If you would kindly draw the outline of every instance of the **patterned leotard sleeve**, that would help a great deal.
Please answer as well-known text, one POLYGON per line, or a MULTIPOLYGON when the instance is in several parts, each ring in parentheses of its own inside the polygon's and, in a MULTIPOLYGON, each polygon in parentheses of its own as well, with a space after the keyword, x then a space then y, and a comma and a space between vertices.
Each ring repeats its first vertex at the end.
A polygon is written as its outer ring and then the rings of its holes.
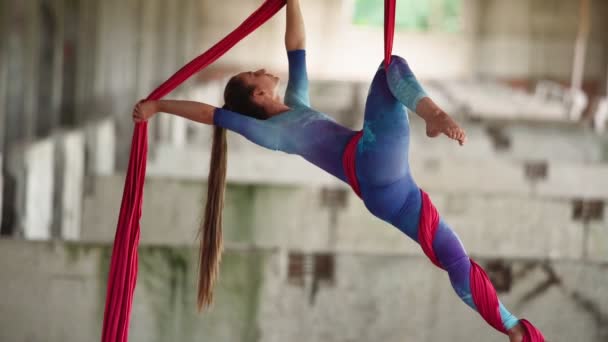
POLYGON ((216 108, 214 114, 214 125, 233 131, 238 133, 257 145, 273 150, 281 150, 281 127, 272 121, 265 120, 261 120, 220 108, 216 108))
POLYGON ((344 179, 341 161, 342 153, 349 139, 356 133, 341 125, 330 117, 310 107, 305 52, 304 50, 288 51, 289 67, 289 78, 284 99, 285 104, 289 106, 290 110, 264 120, 260 120, 222 109, 216 109, 214 119, 214 123, 219 126, 235 132, 245 137, 253 143, 266 148, 300 156, 318 167, 339 178, 344 179))
MULTIPOLYGON (((281 122, 281 120, 261 120, 220 108, 217 108, 214 113, 214 124, 240 134, 252 142, 258 145, 269 149, 285 151, 282 145, 281 133, 287 130, 286 126, 291 122, 281 122)), ((293 50, 287 52, 289 64, 289 79, 285 96, 285 103, 292 108, 300 108, 309 106, 308 80, 306 66, 306 57, 305 50, 293 50)))
POLYGON ((293 50, 287 52, 289 64, 289 79, 285 95, 285 103, 291 107, 304 106, 309 107, 310 105, 308 80, 306 64, 306 54, 305 50, 293 50))

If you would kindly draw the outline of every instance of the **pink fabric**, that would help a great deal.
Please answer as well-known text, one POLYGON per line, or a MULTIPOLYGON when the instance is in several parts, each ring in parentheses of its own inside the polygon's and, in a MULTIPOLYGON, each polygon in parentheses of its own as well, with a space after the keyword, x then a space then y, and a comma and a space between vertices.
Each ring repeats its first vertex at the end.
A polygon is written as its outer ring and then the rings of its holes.
MULTIPOLYGON (((128 338, 128 330, 138 267, 137 247, 139 242, 140 226, 139 222, 142 210, 143 187, 144 183, 147 157, 147 122, 135 124, 132 142, 129 163, 125 182, 108 277, 108 282, 101 342, 125 342, 128 338)), ((162 84, 147 97, 148 100, 155 100, 163 97, 191 76, 216 60, 242 39, 269 19, 285 5, 285 0, 268 0, 236 29, 210 49, 186 65, 162 84)))
MULTIPOLYGON (((475 262, 471 258, 470 279, 470 284, 473 300, 478 311, 485 321, 497 330, 503 333, 507 333, 502 323, 499 308, 499 301, 496 292, 485 271, 475 262)), ((420 244, 424 252, 436 266, 442 267, 438 264, 432 244, 437 228, 439 215, 428 194, 421 190, 422 198, 422 204, 418 236, 420 244)), ((545 340, 541 332, 525 319, 519 321, 524 327, 526 331, 523 342, 544 342, 545 340)))
POLYGON ((352 137, 350 141, 347 144, 342 157, 342 162, 345 175, 354 192, 361 198, 361 193, 359 183, 356 174, 355 166, 356 160, 356 155, 357 145, 359 141, 362 136, 362 131, 358 131, 356 135, 352 137))
POLYGON ((421 190, 422 202, 418 233, 418 240, 424 252, 431 261, 434 264, 438 267, 443 269, 442 265, 439 262, 435 254, 432 244, 439 222, 439 216, 438 212, 433 205, 427 193, 421 190))
POLYGON ((507 333, 502 323, 499 308, 499 301, 495 290, 486 273, 476 262, 471 259, 470 278, 470 285, 474 303, 479 313, 486 321, 489 324, 497 330, 503 333, 507 333))
POLYGON ((384 47, 385 59, 384 57, 385 68, 388 69, 391 61, 393 42, 394 34, 395 18, 396 4, 396 0, 385 0, 384 15, 384 47))
POLYGON ((545 341, 545 339, 542 333, 528 321, 524 319, 522 319, 518 321, 523 325, 525 330, 526 330, 526 333, 522 341, 523 342, 541 342, 545 341))

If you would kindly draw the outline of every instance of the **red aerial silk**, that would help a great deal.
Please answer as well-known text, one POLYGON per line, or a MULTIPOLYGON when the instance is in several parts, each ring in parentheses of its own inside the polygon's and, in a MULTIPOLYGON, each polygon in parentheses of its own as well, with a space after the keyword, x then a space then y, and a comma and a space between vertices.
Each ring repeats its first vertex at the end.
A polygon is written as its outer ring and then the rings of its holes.
POLYGON ((395 22, 396 0, 385 0, 384 15, 384 46, 385 54, 384 59, 385 69, 387 69, 391 61, 393 42, 395 22))
MULTIPOLYGON (((470 283, 473 300, 480 314, 489 324, 502 333, 507 333, 502 323, 499 308, 499 301, 495 290, 484 270, 471 259, 470 283)), ((421 190, 422 200, 422 206, 419 224, 418 239, 424 252, 434 265, 443 269, 437 258, 433 249, 433 242, 439 222, 439 214, 429 197, 425 192, 421 190)), ((356 153, 357 145, 362 136, 362 132, 358 132, 347 144, 342 157, 342 162, 345 175, 354 192, 361 198, 360 186, 356 175, 356 153)), ((395 0, 385 0, 385 26, 384 30, 385 52, 385 68, 388 68, 392 54, 392 47, 394 32, 395 6, 395 0)), ((541 332, 525 319, 521 319, 520 322, 526 331, 523 342, 541 342, 545 341, 541 332)))
MULTIPOLYGON (((142 202, 147 156, 147 121, 135 125, 132 141, 129 163, 124 187, 121 207, 116 232, 109 272, 101 342, 127 342, 129 323, 138 268, 138 257, 137 252, 140 230, 140 220, 142 209, 142 202)), ((147 97, 148 100, 156 100, 163 97, 191 76, 216 60, 242 39, 263 24, 281 9, 285 4, 286 0, 266 0, 261 6, 236 29, 210 49, 186 65, 162 84, 147 97)))
MULTIPOLYGON (((138 267, 137 251, 140 229, 139 221, 141 216, 143 192, 147 155, 147 122, 136 124, 133 136, 130 157, 110 266, 102 333, 102 342, 123 342, 127 341, 130 316, 138 267)), ((148 100, 160 99, 179 85, 192 75, 216 60, 243 38, 256 29, 280 10, 285 4, 285 0, 266 0, 262 6, 226 37, 206 52, 187 64, 148 96, 148 100)), ((493 326, 504 333, 499 314, 496 294, 484 271, 472 261, 471 276, 471 286, 475 303, 481 315, 493 326)), ((435 264, 440 266, 432 248, 432 242, 438 223, 438 214, 427 195, 423 191, 423 204, 419 232, 419 240, 424 251, 435 264)), ((356 134, 347 147, 343 157, 343 165, 350 184, 358 195, 361 196, 355 170, 355 155, 357 143, 362 135, 356 134)), ((390 64, 394 30, 395 0, 385 0, 385 68, 390 64)), ((527 332, 524 342, 537 342, 544 341, 543 335, 526 320, 520 320, 527 332)))
MULTIPOLYGON (((503 333, 507 333, 502 323, 499 308, 499 301, 495 290, 485 271, 476 262, 471 259, 471 265, 469 278, 472 296, 476 307, 479 313, 484 319, 489 324, 497 330, 503 333)), ((437 210, 431 201, 427 193, 421 190, 422 200, 422 210, 419 225, 418 239, 424 252, 434 264, 443 269, 438 262, 432 244, 439 220, 439 216, 437 210)), ((525 319, 520 320, 526 332, 523 342, 543 342, 545 340, 541 332, 525 319)))
POLYGON ((349 140, 343 153, 342 158, 343 169, 350 184, 354 192, 361 198, 361 193, 357 177, 356 176, 355 164, 356 150, 357 145, 362 135, 362 131, 359 131, 349 140))

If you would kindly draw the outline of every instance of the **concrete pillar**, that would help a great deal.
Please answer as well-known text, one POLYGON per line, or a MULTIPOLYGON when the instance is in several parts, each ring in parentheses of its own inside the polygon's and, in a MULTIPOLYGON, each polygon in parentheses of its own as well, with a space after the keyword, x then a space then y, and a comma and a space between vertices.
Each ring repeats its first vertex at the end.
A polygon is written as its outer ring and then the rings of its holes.
MULTIPOLYGON (((594 127, 597 133, 602 133, 605 131, 606 125, 608 121, 608 66, 605 81, 605 94, 599 101, 596 112, 594 116, 594 127)), ((607 50, 608 52, 608 45, 607 50)))
POLYGON ((596 111, 593 118, 593 124, 594 128, 597 133, 603 133, 606 128, 606 124, 608 121, 608 97, 606 96, 600 99, 598 103, 596 111))
POLYGON ((8 65, 7 60, 8 57, 6 39, 8 33, 6 27, 7 27, 8 13, 8 2, 2 1, 0 4, 0 225, 2 221, 3 195, 4 187, 3 189, 4 171, 3 165, 4 143, 4 133, 6 125, 6 109, 7 75, 7 69, 8 65))
MULTIPOLYGON (((139 54, 136 67, 137 73, 137 94, 135 100, 144 98, 157 86, 162 82, 157 72, 150 72, 157 69, 160 60, 162 44, 159 44, 158 33, 158 23, 161 19, 161 12, 160 0, 149 0, 142 4, 138 29, 140 30, 139 41, 139 54)), ((154 150, 154 145, 157 139, 157 119, 149 120, 148 129, 149 132, 148 137, 150 151, 154 150)))
POLYGON ((6 103, 7 81, 8 65, 7 60, 8 56, 7 49, 8 49, 7 40, 8 30, 6 29, 8 17, 8 3, 3 1, 4 2, 0 2, 0 159, 1 161, 1 156, 4 150, 4 137, 5 123, 6 103))
POLYGON ((186 143, 187 124, 188 124, 186 119, 175 116, 171 116, 171 144, 176 147, 184 147, 186 143))
POLYGON ((160 113, 154 117, 150 122, 153 124, 150 128, 152 130, 149 135, 152 135, 155 144, 169 144, 171 135, 170 131, 171 123, 171 118, 169 114, 164 113, 160 113))
POLYGON ((36 109, 33 116, 34 120, 35 136, 40 137, 48 136, 59 124, 59 118, 62 105, 61 101, 62 91, 62 82, 63 76, 62 71, 64 67, 69 67, 69 63, 65 63, 63 56, 65 47, 63 43, 63 2, 42 1, 36 9, 39 13, 39 45, 36 60, 38 67, 36 90, 36 109))
MULTIPOLYGON (((207 103, 211 105, 219 106, 223 106, 223 90, 227 79, 223 79, 219 80, 207 81, 194 87, 188 91, 188 98, 192 100, 207 103)), ((212 130, 209 126, 189 121, 187 123, 187 129, 190 134, 187 138, 188 143, 190 144, 202 146, 210 146, 212 137, 212 130)))
POLYGON ((571 88, 576 89, 582 89, 582 85, 583 81, 586 55, 590 28, 591 23, 590 10, 592 0, 579 0, 580 8, 578 24, 579 23, 577 36, 574 49, 574 57, 571 84, 571 88))
POLYGON ((24 141, 30 141, 35 137, 36 115, 38 108, 38 97, 39 89, 38 89, 40 69, 40 61, 39 61, 41 41, 40 28, 40 12, 38 8, 39 4, 36 2, 23 2, 26 9, 25 46, 25 53, 22 57, 24 61, 24 73, 20 76, 24 78, 25 82, 24 87, 24 127, 25 130, 24 141))
MULTIPOLYGON (((119 132, 116 157, 119 168, 125 170, 128 162, 131 138, 133 126, 129 112, 136 101, 135 97, 138 49, 137 49, 139 33, 138 26, 139 17, 141 10, 140 1, 134 0, 123 1, 110 0, 99 3, 97 46, 94 94, 100 104, 95 108, 105 115, 113 115, 116 120, 117 128, 119 132)), ((159 28, 163 28, 164 24, 159 24, 159 28)))
POLYGON ((114 121, 110 117, 103 120, 89 124, 85 129, 86 139, 87 173, 93 175, 111 175, 116 171, 115 162, 115 156, 116 134, 114 121))
POLYGON ((89 121, 101 115, 94 103, 94 97, 93 92, 95 72, 95 64, 97 63, 96 52, 98 50, 96 33, 99 14, 97 2, 86 1, 82 1, 78 3, 78 35, 77 50, 75 84, 74 96, 75 112, 78 117, 79 122, 84 121, 84 115, 89 121))
POLYGON ((62 163, 61 168, 64 172, 58 176, 60 187, 55 187, 55 190, 61 194, 61 201, 59 204, 59 210, 55 212, 59 218, 59 238, 67 240, 76 240, 80 238, 82 208, 83 198, 83 191, 85 160, 85 135, 81 130, 64 134, 60 136, 57 142, 57 149, 62 158, 55 158, 62 163))
MULTIPOLYGON (((25 81, 23 76, 25 73, 25 68, 24 55, 26 54, 25 47, 26 38, 25 31, 25 23, 22 21, 17 21, 16 17, 22 17, 27 16, 24 3, 20 2, 10 2, 14 5, 8 9, 6 29, 5 34, 7 39, 2 39, 2 44, 7 47, 1 51, 4 53, 5 60, 2 64, 7 73, 6 77, 11 80, 11 87, 7 87, 5 104, 6 116, 4 120, 4 125, 8 128, 4 137, 4 147, 7 152, 11 145, 20 138, 26 137, 24 126, 25 116, 23 114, 25 81)), ((3 2, 6 6, 7 2, 3 2)))
POLYGON ((25 239, 50 239, 51 233, 53 202, 54 164, 54 143, 51 138, 31 144, 23 145, 11 153, 12 158, 7 166, 16 180, 15 198, 17 222, 16 227, 25 239))

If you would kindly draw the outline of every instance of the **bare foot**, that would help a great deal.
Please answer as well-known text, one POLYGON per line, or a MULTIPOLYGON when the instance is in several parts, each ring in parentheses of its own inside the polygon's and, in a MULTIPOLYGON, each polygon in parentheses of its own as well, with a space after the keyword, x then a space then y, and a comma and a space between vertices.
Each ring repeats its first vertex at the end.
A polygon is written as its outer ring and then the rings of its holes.
POLYGON ((442 111, 436 113, 436 114, 425 119, 426 123, 426 130, 427 136, 431 137, 435 137, 442 133, 454 140, 458 141, 460 145, 464 144, 466 140, 466 134, 464 131, 449 115, 442 111))
POLYGON ((446 113, 437 106, 428 96, 420 100, 415 111, 426 121, 426 132, 428 137, 436 137, 442 133, 454 140, 458 141, 461 146, 466 142, 466 134, 462 128, 446 113))
POLYGON ((509 341, 512 342, 520 342, 522 341, 525 334, 525 332, 524 328, 521 323, 518 323, 517 325, 507 331, 509 337, 509 341))

